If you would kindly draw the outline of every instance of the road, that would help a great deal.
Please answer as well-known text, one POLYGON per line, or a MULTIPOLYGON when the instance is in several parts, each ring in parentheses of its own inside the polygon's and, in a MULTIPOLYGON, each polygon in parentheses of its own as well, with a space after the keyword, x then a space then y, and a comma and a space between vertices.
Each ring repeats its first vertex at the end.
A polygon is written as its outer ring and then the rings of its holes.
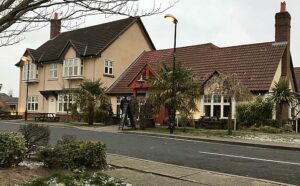
MULTIPOLYGON (((54 145, 60 137, 65 134, 77 136, 77 139, 102 140, 106 145, 108 153, 111 153, 144 159, 184 166, 219 172, 237 175, 263 179, 292 184, 296 185, 300 185, 300 152, 298 151, 272 149, 235 145, 205 142, 154 137, 128 134, 97 132, 90 131, 73 128, 55 127, 51 127, 51 132, 50 143, 54 145)), ((17 131, 20 127, 14 124, 0 123, 0 131, 17 131)))

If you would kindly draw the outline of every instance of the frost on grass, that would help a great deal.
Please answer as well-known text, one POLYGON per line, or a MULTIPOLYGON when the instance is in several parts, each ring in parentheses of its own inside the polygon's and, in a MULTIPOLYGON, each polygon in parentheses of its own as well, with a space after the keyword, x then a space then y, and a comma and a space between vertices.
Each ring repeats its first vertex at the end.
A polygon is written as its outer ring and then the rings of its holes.
POLYGON ((234 136, 229 136, 232 138, 241 139, 250 140, 266 142, 272 142, 287 143, 296 144, 300 144, 300 140, 299 138, 295 138, 286 136, 275 135, 257 134, 244 134, 246 135, 234 136))
POLYGON ((106 175, 100 172, 91 173, 82 171, 76 170, 72 176, 68 176, 57 174, 47 178, 40 180, 39 179, 34 181, 30 184, 28 186, 34 185, 34 186, 38 185, 57 186, 73 185, 76 186, 96 186, 100 185, 105 186, 132 186, 131 184, 123 182, 122 181, 112 177, 106 175))
POLYGON ((33 169, 41 167, 44 165, 42 162, 28 161, 24 161, 20 163, 19 162, 19 166, 26 167, 30 169, 33 169))

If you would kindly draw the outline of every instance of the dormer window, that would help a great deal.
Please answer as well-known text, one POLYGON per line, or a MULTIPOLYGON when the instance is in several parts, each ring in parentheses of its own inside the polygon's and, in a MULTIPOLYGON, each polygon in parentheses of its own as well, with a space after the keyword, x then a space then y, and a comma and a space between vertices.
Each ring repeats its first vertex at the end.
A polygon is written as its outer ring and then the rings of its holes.
POLYGON ((72 58, 74 59, 65 59, 64 62, 64 77, 67 78, 78 77, 82 77, 83 75, 83 61, 81 59, 77 58, 72 58))
POLYGON ((113 61, 109 60, 105 60, 104 73, 106 75, 113 75, 113 61))
POLYGON ((38 66, 36 64, 32 63, 28 64, 25 64, 23 67, 23 78, 21 78, 25 81, 34 81, 38 80, 39 76, 38 70, 38 66), (28 73, 29 71, 29 75, 28 73), (28 78, 30 79, 27 79, 28 78))

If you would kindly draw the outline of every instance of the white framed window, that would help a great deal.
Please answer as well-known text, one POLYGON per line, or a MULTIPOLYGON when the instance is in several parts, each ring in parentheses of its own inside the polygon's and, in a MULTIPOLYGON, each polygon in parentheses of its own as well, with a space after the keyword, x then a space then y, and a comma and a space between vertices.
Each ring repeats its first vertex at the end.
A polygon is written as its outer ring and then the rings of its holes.
POLYGON ((70 77, 83 76, 83 61, 81 59, 77 58, 72 58, 74 59, 65 59, 64 62, 64 77, 70 77))
POLYGON ((74 103, 75 105, 75 96, 71 94, 60 94, 62 95, 58 95, 58 111, 60 112, 64 112, 71 111, 71 108, 74 103))
POLYGON ((207 116, 215 116, 222 119, 227 119, 229 115, 230 108, 229 97, 225 95, 205 95, 203 96, 204 104, 204 109, 203 107, 204 115, 207 116))
POLYGON ((104 70, 104 74, 109 75, 113 75, 113 61, 109 60, 105 60, 104 70))
POLYGON ((27 107, 28 111, 37 111, 38 109, 38 96, 28 96, 27 107))
POLYGON ((48 77, 51 78, 57 78, 58 77, 57 70, 58 64, 53 63, 55 64, 50 64, 49 69, 49 73, 48 77))
POLYGON ((31 79, 32 80, 37 80, 39 78, 38 67, 36 64, 32 63, 28 64, 25 64, 23 67, 23 80, 26 81, 29 80, 27 79, 28 77, 30 82, 31 79), (28 74, 29 71, 29 76, 28 74))

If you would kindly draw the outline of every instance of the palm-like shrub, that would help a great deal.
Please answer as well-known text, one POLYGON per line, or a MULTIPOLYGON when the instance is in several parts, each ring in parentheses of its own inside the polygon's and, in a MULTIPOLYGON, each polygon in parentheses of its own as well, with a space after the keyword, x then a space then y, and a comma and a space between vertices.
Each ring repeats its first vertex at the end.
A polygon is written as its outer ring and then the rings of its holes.
POLYGON ((108 98, 105 93, 105 87, 103 87, 103 83, 99 80, 96 81, 86 80, 80 84, 80 88, 76 96, 76 99, 77 103, 80 107, 81 111, 82 111, 87 115, 88 123, 89 125, 93 125, 94 121, 95 112, 106 112, 108 113, 108 111, 110 107, 110 103, 108 98))
MULTIPOLYGON (((192 112, 197 111, 197 102, 201 97, 202 93, 202 89, 195 76, 190 69, 186 68, 182 63, 178 62, 177 61, 175 69, 175 78, 176 102, 175 109, 180 112, 181 115, 187 117, 191 117, 192 112)), ((149 100, 153 103, 154 109, 153 107, 155 113, 159 113, 162 106, 169 110, 173 108, 172 101, 173 97, 172 86, 173 72, 171 67, 161 62, 158 69, 158 76, 154 79, 149 79, 152 86, 152 90, 150 93, 149 100)))
POLYGON ((288 82, 285 78, 281 78, 278 82, 275 82, 274 86, 272 89, 271 94, 269 98, 276 106, 276 119, 282 124, 285 120, 289 119, 287 117, 287 109, 285 106, 290 104, 293 101, 294 97, 292 92, 290 88, 289 87, 288 82))

